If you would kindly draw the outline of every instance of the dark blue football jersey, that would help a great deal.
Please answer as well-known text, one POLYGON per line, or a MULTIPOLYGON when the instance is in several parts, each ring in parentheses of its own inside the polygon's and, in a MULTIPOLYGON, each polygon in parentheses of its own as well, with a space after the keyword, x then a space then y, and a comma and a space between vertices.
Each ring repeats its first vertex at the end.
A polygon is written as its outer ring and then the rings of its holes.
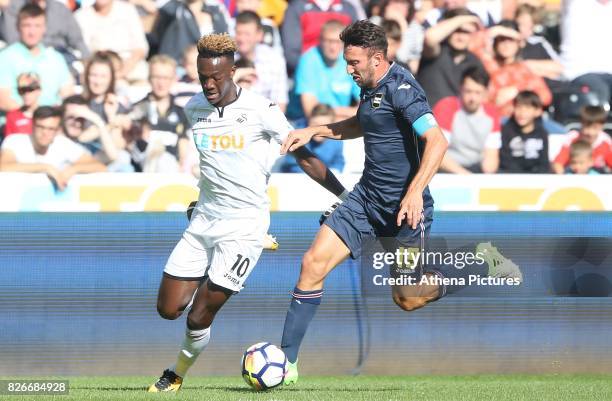
MULTIPOLYGON (((361 179, 356 189, 362 192, 370 208, 374 208, 376 214, 388 215, 397 213, 402 198, 405 194, 409 184, 419 168, 424 146, 423 140, 419 137, 428 129, 437 125, 423 90, 409 71, 394 63, 384 77, 380 79, 377 86, 372 89, 362 89, 357 116, 364 134, 365 154, 365 168, 361 179)), ((423 193, 424 207, 433 206, 433 200, 427 187, 423 193)))

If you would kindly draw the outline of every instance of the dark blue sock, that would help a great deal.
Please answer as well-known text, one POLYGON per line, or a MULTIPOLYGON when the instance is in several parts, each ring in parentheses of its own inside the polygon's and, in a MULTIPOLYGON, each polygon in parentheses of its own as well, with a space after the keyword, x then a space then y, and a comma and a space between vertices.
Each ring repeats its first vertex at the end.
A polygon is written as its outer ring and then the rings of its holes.
POLYGON ((309 324, 314 316, 321 301, 323 290, 307 291, 303 291, 295 287, 292 295, 293 295, 286 317, 281 344, 281 346, 289 361, 294 364, 297 359, 298 351, 309 324))

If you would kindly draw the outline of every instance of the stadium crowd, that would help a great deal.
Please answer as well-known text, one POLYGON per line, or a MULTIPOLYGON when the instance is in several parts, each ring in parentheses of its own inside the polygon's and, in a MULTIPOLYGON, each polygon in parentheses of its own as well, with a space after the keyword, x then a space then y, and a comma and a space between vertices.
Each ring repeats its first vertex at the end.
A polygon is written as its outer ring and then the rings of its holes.
MULTIPOLYGON (((367 18, 383 27, 389 41, 388 58, 410 70, 425 90, 436 118, 451 144, 440 169, 449 173, 528 173, 595 174, 609 173, 612 168, 611 114, 612 78, 612 52, 606 51, 605 38, 612 36, 612 0, 369 0, 223 0, 0 0, 0 126, 0 171, 45 172, 62 186, 74 174, 98 171, 121 172, 183 172, 199 175, 198 157, 183 108, 189 98, 201 90, 196 64, 196 41, 204 34, 227 31, 237 42, 235 83, 276 101, 295 127, 325 123, 351 116, 357 111, 360 90, 347 73, 339 33, 352 21, 367 18)), ((363 167, 363 147, 358 140, 344 141, 312 141, 309 148, 336 172, 359 173, 363 167)), ((291 156, 277 160, 273 172, 300 172, 291 156)))

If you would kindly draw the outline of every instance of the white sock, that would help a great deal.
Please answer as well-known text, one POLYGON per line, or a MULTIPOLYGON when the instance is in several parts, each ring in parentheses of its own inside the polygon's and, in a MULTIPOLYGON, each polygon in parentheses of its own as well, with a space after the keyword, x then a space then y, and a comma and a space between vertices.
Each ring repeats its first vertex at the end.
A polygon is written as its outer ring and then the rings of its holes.
POLYGON ((210 338, 210 327, 202 330, 191 330, 187 327, 185 339, 182 344, 180 352, 179 352, 176 364, 169 369, 181 377, 184 377, 188 370, 193 364, 199 355, 209 342, 210 338))

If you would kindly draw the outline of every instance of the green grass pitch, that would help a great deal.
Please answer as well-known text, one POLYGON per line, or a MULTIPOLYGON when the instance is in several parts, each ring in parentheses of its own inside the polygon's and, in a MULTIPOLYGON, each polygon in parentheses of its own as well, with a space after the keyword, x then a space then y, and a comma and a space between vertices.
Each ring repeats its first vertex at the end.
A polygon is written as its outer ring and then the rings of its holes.
POLYGON ((148 394, 144 389, 153 381, 154 377, 70 377, 70 394, 62 396, 0 396, 0 398, 12 401, 28 400, 37 401, 47 400, 60 401, 151 400, 236 401, 330 401, 343 400, 402 401, 406 400, 425 401, 522 401, 573 401, 590 400, 597 401, 612 400, 612 376, 596 375, 484 375, 480 376, 400 376, 390 377, 362 376, 301 377, 297 385, 259 393, 250 390, 240 377, 188 377, 182 390, 177 394, 148 394))

